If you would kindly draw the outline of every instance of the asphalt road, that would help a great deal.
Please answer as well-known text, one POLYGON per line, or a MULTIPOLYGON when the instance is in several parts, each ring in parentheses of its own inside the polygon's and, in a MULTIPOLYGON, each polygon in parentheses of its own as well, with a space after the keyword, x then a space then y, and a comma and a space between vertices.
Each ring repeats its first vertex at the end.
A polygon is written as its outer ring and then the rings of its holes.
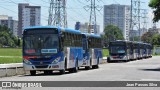
MULTIPOLYGON (((160 56, 156 56, 149 59, 137 60, 136 61, 124 62, 109 63, 101 64, 99 67, 99 69, 83 70, 85 69, 81 68, 78 73, 71 73, 65 72, 67 73, 63 75, 59 75, 59 73, 54 71, 52 75, 44 75, 43 73, 39 73, 37 76, 23 75, 8 77, 0 78, 0 81, 160 81, 160 56)), ((133 90, 137 90, 137 89, 141 90, 143 88, 126 88, 128 89, 122 88, 113 88, 109 87, 109 89, 118 90, 129 90, 127 89, 133 90)), ((83 90, 85 89, 86 90, 90 89, 93 90, 106 90, 106 88, 83 88, 83 90)), ((67 87, 69 88, 54 88, 57 90, 57 89, 61 90, 76 90, 73 88, 67 87)), ((160 90, 160 88, 145 88, 145 90, 158 90, 158 89, 160 90)), ((81 88, 77 88, 75 89, 82 90, 82 88, 81 88)), ((38 90, 40 90, 39 88, 38 90)))

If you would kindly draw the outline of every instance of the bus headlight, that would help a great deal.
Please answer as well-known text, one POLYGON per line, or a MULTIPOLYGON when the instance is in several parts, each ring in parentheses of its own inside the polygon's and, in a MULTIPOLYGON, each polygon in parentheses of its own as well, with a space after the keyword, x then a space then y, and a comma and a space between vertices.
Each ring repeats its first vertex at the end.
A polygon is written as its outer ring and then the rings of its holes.
POLYGON ((128 57, 124 56, 123 59, 126 59, 128 57))
POLYGON ((29 60, 25 59, 23 59, 24 63, 28 64, 32 64, 29 60))
POLYGON ((54 61, 53 59, 52 65, 54 63, 58 63, 58 62, 61 58, 62 57, 57 57, 54 61))

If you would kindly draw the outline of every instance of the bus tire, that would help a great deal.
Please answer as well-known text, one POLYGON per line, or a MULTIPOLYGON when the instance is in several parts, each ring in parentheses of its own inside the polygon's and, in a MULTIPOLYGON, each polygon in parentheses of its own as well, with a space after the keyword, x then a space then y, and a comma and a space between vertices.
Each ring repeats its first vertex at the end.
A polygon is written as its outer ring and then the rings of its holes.
POLYGON ((36 71, 35 70, 31 70, 30 72, 31 76, 35 76, 36 75, 36 71))
POLYGON ((73 71, 74 73, 73 68, 69 68, 71 69, 68 69, 69 73, 73 73, 73 71))
POLYGON ((70 73, 74 73, 78 71, 78 62, 77 60, 75 67, 74 68, 70 68, 69 71, 70 73))
POLYGON ((90 66, 85 66, 85 70, 89 70, 90 68, 90 66))
POLYGON ((108 56, 107 62, 110 63, 112 62, 108 56))
POLYGON ((98 69, 99 67, 99 59, 98 57, 97 65, 95 65, 95 69, 98 69))
POLYGON ((85 70, 88 70, 92 68, 92 67, 91 63, 92 65, 91 60, 90 58, 90 65, 89 66, 85 66, 85 70))
POLYGON ((65 57, 64 68, 65 69, 59 70, 59 71, 61 75, 64 74, 65 74, 65 70, 67 69, 67 59, 65 57))
POLYGON ((65 74, 65 69, 61 70, 59 70, 59 71, 61 75, 64 74, 65 74))
POLYGON ((78 72, 78 59, 75 66, 75 68, 73 68, 73 72, 78 72))
POLYGON ((44 73, 46 75, 51 75, 52 74, 52 70, 45 70, 44 73))

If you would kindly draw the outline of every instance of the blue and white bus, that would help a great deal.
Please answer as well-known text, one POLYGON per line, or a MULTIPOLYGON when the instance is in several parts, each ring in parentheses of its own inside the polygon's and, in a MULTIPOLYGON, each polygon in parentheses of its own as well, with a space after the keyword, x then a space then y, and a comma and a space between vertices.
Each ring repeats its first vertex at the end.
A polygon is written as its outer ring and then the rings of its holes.
POLYGON ((152 50, 153 48, 151 44, 147 43, 146 44, 146 55, 147 53, 146 58, 148 58, 152 57, 152 50))
POLYGON ((132 46, 133 48, 133 56, 134 58, 132 59, 137 60, 139 55, 138 54, 138 42, 133 42, 132 46))
POLYGON ((138 42, 138 59, 143 59, 144 49, 144 44, 142 42, 138 42))
POLYGON ((66 28, 65 29, 60 27, 48 26, 35 26, 31 27, 24 29, 23 34, 23 65, 25 70, 30 72, 31 75, 36 75, 36 71, 44 71, 44 74, 47 74, 52 73, 53 70, 58 70, 62 74, 66 73, 65 72, 65 70, 69 70, 69 72, 76 72, 78 71, 78 67, 82 66, 83 62, 83 56, 82 39, 82 35, 80 31, 78 30, 74 30, 66 28))
POLYGON ((82 38, 83 44, 83 63, 82 67, 83 65, 87 70, 91 68, 95 69, 98 68, 99 63, 103 62, 102 61, 102 45, 101 36, 99 35, 93 34, 83 33, 82 36, 83 40, 82 38))
POLYGON ((109 63, 113 61, 128 61, 132 58, 133 54, 133 52, 131 48, 131 45, 132 43, 128 41, 118 40, 116 41, 111 41, 109 44, 109 58, 107 60, 109 63))

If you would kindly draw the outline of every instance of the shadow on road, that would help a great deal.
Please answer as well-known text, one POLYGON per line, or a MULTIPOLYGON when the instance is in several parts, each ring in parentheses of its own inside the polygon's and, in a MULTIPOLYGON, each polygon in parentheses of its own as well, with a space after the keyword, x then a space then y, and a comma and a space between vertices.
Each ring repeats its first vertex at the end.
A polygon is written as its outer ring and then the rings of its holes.
MULTIPOLYGON (((70 74, 75 74, 73 73, 68 72, 70 71, 66 71, 65 74, 60 74, 59 71, 54 71, 50 74, 44 74, 43 70, 42 72, 37 72, 35 76, 56 76, 70 74)), ((89 71, 84 68, 81 68, 77 71, 79 72, 74 72, 76 73, 83 71, 84 72, 85 71, 89 71)), ((30 77, 32 75, 29 74, 25 74, 27 75, 18 76, 21 77, 30 77)), ((95 69, 91 69, 89 70, 93 70, 95 69)))
MULTIPOLYGON (((50 74, 45 74, 42 72, 40 72, 35 75, 33 76, 56 76, 68 74, 72 74, 74 73, 65 72, 65 74, 61 74, 58 72, 53 72, 50 74)), ((20 76, 18 77, 29 77, 33 75, 28 74, 26 75, 20 76)))
POLYGON ((160 71, 160 68, 157 68, 153 69, 141 69, 139 70, 148 71, 160 71))
POLYGON ((110 63, 126 63, 130 61, 110 61, 112 62, 107 62, 110 63))

